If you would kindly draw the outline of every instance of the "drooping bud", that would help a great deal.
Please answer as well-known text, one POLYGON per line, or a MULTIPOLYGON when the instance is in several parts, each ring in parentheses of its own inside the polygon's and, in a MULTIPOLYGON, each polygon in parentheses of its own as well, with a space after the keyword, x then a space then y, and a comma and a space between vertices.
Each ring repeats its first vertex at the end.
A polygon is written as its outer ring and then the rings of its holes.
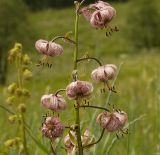
POLYGON ((26 105, 22 103, 20 105, 19 103, 18 109, 21 113, 25 113, 26 111, 26 105))
POLYGON ((62 111, 66 109, 67 107, 66 101, 65 100, 62 96, 58 94, 56 95, 51 94, 49 95, 43 95, 41 99, 41 103, 43 106, 44 107, 51 110, 56 111, 62 111))
POLYGON ((13 83, 9 85, 7 89, 8 92, 12 94, 14 93, 16 88, 17 88, 17 84, 15 83, 13 83))
POLYGON ((91 94, 93 90, 93 87, 91 83, 84 81, 78 81, 80 80, 73 82, 68 85, 66 89, 66 93, 69 99, 74 100, 78 99, 79 98, 88 98, 91 94))
POLYGON ((115 111, 111 113, 110 112, 106 112, 99 114, 96 120, 97 123, 108 131, 111 132, 113 132, 119 130, 123 128, 128 119, 128 117, 126 113, 122 111, 119 112, 115 111))
POLYGON ((23 62, 26 66, 27 65, 31 63, 30 56, 29 58, 28 54, 25 54, 23 57, 23 62))
POLYGON ((28 89, 22 89, 22 92, 23 96, 28 97, 30 97, 30 93, 28 89))
POLYGON ((106 64, 108 65, 101 66, 96 69, 92 71, 91 76, 92 79, 97 82, 103 82, 114 79, 116 75, 117 69, 117 67, 115 65, 111 64, 106 64))
POLYGON ((17 96, 22 96, 23 93, 21 88, 17 88, 15 92, 17 96))
POLYGON ((7 147, 13 147, 19 145, 21 141, 21 138, 17 137, 13 138, 15 139, 9 139, 6 141, 5 141, 4 145, 7 147))
POLYGON ((23 78, 26 80, 30 80, 32 77, 33 76, 31 71, 27 69, 25 69, 23 73, 23 78))
POLYGON ((16 122, 18 118, 17 115, 10 115, 8 118, 9 122, 11 123, 15 123, 16 122))
POLYGON ((16 100, 16 97, 15 96, 11 96, 6 99, 6 103, 9 105, 11 105, 15 104, 16 100))
POLYGON ((42 54, 53 57, 56 56, 58 56, 62 54, 63 52, 63 47, 60 45, 54 42, 50 41, 49 42, 45 40, 39 39, 41 40, 36 41, 35 46, 38 51, 42 54))
POLYGON ((65 128, 61 121, 59 117, 47 117, 44 123, 43 122, 42 133, 43 135, 52 140, 56 140, 55 139, 62 136, 64 129, 65 128))

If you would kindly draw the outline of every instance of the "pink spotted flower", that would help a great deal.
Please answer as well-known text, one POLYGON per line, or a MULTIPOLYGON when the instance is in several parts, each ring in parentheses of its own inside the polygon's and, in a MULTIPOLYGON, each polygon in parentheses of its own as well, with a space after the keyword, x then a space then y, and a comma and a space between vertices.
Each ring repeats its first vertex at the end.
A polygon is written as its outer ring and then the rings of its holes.
POLYGON ((63 52, 63 47, 60 45, 56 43, 51 41, 47 41, 42 39, 40 39, 36 41, 35 46, 38 52, 45 55, 50 56, 52 57, 61 55, 63 52))
POLYGON ((43 135, 48 138, 52 140, 54 140, 59 137, 61 137, 65 128, 65 127, 62 123, 59 117, 47 117, 44 123, 43 124, 42 128, 41 130, 43 135))
POLYGON ((108 132, 112 132, 122 129, 126 123, 128 119, 128 117, 126 113, 122 111, 119 112, 115 111, 113 112, 104 112, 98 115, 96 121, 101 127, 106 129, 108 132))
POLYGON ((73 82, 68 85, 66 89, 66 93, 69 99, 74 100, 81 98, 88 98, 91 94, 93 90, 93 87, 91 83, 85 81, 81 81, 79 80, 74 82, 73 82))
POLYGON ((101 66, 92 71, 91 76, 91 77, 94 81, 98 83, 99 82, 104 82, 109 80, 113 80, 115 78, 117 71, 117 67, 115 65, 111 64, 106 64, 108 65, 101 66))
POLYGON ((48 95, 43 95, 41 98, 41 102, 42 106, 46 108, 57 112, 65 110, 67 107, 66 101, 65 100, 61 95, 57 94, 58 95, 50 94, 48 95))
POLYGON ((110 4, 99 0, 95 3, 81 9, 80 13, 82 13, 85 18, 89 21, 92 26, 98 29, 102 29, 106 27, 107 27, 108 23, 115 17, 116 13, 116 11, 110 4))

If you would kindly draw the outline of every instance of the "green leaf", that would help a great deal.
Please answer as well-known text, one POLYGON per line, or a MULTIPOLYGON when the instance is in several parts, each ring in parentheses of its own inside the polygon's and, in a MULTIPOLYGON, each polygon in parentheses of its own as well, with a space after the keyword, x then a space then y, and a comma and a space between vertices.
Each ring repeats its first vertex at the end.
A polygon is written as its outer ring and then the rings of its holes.
POLYGON ((75 134, 73 132, 69 131, 69 136, 71 141, 75 146, 77 144, 75 134))

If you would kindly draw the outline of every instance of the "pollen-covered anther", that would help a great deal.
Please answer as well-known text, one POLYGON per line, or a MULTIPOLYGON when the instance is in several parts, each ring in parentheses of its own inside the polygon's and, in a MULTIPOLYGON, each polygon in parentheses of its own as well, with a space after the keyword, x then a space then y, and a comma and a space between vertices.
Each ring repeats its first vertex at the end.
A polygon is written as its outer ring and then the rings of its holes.
POLYGON ((56 56, 58 56, 62 54, 63 52, 63 47, 60 45, 56 43, 51 41, 47 41, 42 39, 40 39, 36 41, 35 46, 39 53, 40 52, 42 54, 53 57, 56 56))
POLYGON ((43 122, 42 130, 41 130, 43 135, 52 140, 54 140, 59 137, 61 137, 65 128, 65 127, 62 123, 59 117, 47 117, 44 123, 43 122))
POLYGON ((57 94, 58 95, 50 94, 48 95, 43 95, 41 99, 41 102, 42 106, 46 108, 57 112, 65 110, 67 108, 67 104, 65 100, 61 95, 57 94))
POLYGON ((83 98, 88 98, 91 94, 93 90, 93 87, 91 83, 85 81, 81 81, 80 80, 73 82, 68 85, 66 89, 66 93, 69 99, 74 100, 76 100, 81 98, 85 99, 83 98))

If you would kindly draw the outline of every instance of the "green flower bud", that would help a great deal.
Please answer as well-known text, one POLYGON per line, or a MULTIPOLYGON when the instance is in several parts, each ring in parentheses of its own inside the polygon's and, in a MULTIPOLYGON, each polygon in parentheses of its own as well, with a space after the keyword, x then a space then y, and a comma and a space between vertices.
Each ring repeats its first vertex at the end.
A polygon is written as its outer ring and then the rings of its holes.
POLYGON ((16 83, 13 83, 9 85, 7 89, 8 92, 12 94, 16 91, 15 90, 17 87, 16 83))
POLYGON ((15 104, 16 100, 16 97, 15 96, 11 96, 7 98, 6 101, 8 105, 12 105, 15 104))
POLYGON ((9 140, 5 141, 4 145, 7 147, 13 147, 15 144, 15 140, 13 139, 7 139, 9 140))
POLYGON ((21 96, 23 94, 22 89, 18 88, 16 90, 16 94, 17 96, 21 96))
POLYGON ((13 139, 7 139, 9 140, 5 141, 4 145, 7 147, 13 147, 19 145, 21 141, 21 138, 17 137, 13 139))
POLYGON ((23 113, 27 112, 26 111, 26 105, 22 103, 22 105, 21 103, 18 107, 18 110, 23 113))
POLYGON ((15 43, 14 48, 20 51, 21 49, 22 51, 22 44, 19 43, 15 43))
POLYGON ((25 69, 23 73, 23 76, 25 80, 30 80, 32 77, 32 72, 30 70, 26 69, 25 69))
POLYGON ((16 57, 17 53, 17 49, 15 48, 11 49, 9 52, 9 56, 12 57, 16 57))
POLYGON ((16 122, 18 117, 16 116, 18 115, 12 115, 8 117, 9 122, 11 123, 15 123, 16 122))
POLYGON ((23 89, 22 92, 23 96, 28 97, 30 97, 30 93, 28 89, 23 89))
POLYGON ((26 65, 30 64, 31 62, 30 58, 26 53, 23 57, 23 63, 26 65))

